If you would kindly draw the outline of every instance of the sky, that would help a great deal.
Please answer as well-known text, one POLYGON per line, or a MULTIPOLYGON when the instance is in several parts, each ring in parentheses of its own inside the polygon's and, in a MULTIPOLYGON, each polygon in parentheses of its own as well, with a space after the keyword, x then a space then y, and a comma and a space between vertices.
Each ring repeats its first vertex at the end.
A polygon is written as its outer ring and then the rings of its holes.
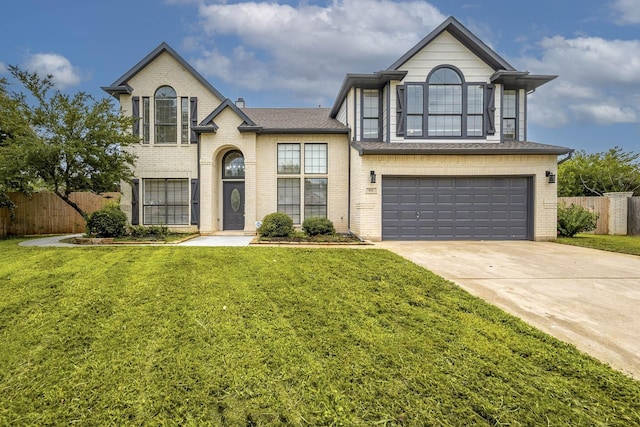
POLYGON ((603 152, 617 145, 626 151, 640 152, 640 0, 442 0, 420 1, 363 0, 239 1, 191 0, 11 0, 3 5, 3 18, 0 27, 0 77, 9 78, 8 64, 53 76, 57 88, 68 93, 84 91, 100 99, 108 95, 99 88, 111 84, 163 41, 168 43, 224 95, 233 100, 243 96, 248 107, 331 107, 346 73, 370 73, 387 68, 450 15, 455 17, 518 70, 560 76, 528 97, 528 140, 593 152, 603 152))

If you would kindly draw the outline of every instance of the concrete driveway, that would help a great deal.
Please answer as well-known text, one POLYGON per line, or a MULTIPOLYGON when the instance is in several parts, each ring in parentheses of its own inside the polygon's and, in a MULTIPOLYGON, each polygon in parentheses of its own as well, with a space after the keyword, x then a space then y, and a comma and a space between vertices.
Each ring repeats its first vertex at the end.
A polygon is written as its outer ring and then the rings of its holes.
POLYGON ((526 321, 532 325, 560 339, 573 344, 581 350, 640 380, 640 257, 582 248, 548 242, 484 242, 376 242, 377 247, 390 250, 456 283, 471 293, 526 321))

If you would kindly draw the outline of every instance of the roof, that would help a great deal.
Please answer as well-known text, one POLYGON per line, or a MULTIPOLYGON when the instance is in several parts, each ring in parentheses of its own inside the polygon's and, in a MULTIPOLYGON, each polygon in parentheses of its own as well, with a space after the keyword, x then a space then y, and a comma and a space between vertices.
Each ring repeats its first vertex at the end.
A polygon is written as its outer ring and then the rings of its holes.
POLYGON ((204 86, 220 100, 226 98, 214 87, 174 50, 165 42, 163 42, 139 62, 109 86, 105 86, 101 87, 104 91, 117 98, 121 94, 131 94, 133 90, 128 84, 129 80, 132 78, 164 52, 166 52, 174 58, 183 68, 189 72, 204 86))
POLYGON ((452 16, 450 16, 440 25, 389 67, 388 70, 396 70, 441 34, 446 31, 454 37, 492 68, 495 70, 516 70, 510 64, 471 32, 452 16))
MULTIPOLYGON (((349 129, 337 120, 329 116, 330 109, 326 108, 244 108, 240 110, 249 117, 259 129, 255 130, 261 133, 348 133, 349 129)), ((252 129, 246 128, 247 132, 252 129)))
POLYGON ((557 75, 533 75, 526 71, 514 71, 498 70, 490 78, 491 83, 499 83, 511 88, 522 88, 527 90, 528 92, 536 89, 540 86, 558 77, 557 75))
POLYGON ((392 80, 401 80, 406 76, 407 72, 405 71, 395 71, 381 71, 370 74, 346 74, 340 89, 330 112, 330 117, 335 118, 337 115, 344 99, 347 95, 348 91, 353 87, 371 88, 369 89, 381 88, 387 83, 392 80))
POLYGON ((431 155, 449 155, 453 154, 476 155, 497 155, 501 154, 506 155, 522 154, 529 155, 540 154, 557 155, 568 154, 574 150, 565 147, 543 144, 527 141, 506 141, 502 143, 479 142, 473 143, 461 143, 457 142, 445 143, 415 143, 411 142, 405 143, 365 142, 352 142, 352 147, 359 151, 359 155, 383 155, 387 154, 402 155, 416 155, 420 154, 431 155))

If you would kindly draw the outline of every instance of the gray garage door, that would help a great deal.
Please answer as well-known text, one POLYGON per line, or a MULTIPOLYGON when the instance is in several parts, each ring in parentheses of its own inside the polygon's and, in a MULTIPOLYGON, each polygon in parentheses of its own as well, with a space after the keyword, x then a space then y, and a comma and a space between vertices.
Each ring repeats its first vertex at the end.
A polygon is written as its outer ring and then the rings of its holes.
POLYGON ((390 177, 384 176, 382 182, 382 239, 387 240, 524 240, 531 239, 532 231, 531 198, 531 186, 529 177, 390 177))

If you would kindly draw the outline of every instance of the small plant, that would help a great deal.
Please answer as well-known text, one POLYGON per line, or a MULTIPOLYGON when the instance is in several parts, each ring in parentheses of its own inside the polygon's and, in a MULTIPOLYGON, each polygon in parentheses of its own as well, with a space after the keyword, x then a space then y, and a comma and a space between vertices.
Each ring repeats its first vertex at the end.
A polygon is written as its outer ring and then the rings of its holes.
POLYGON ((310 236, 325 235, 331 235, 335 233, 335 229, 333 223, 328 218, 320 217, 315 217, 313 218, 308 218, 303 222, 302 227, 306 234, 310 236))
POLYGON ((102 209, 94 212, 89 217, 87 224, 87 234, 90 236, 103 238, 106 237, 120 237, 126 233, 127 218, 124 212, 121 211, 118 206, 110 205, 102 209))
POLYGON ((587 209, 581 206, 573 204, 567 206, 563 203, 558 206, 558 223, 557 225, 558 235, 564 237, 573 237, 576 233, 591 231, 596 228, 596 222, 598 218, 598 214, 590 211, 587 209))
POLYGON ((293 222, 291 218, 287 214, 277 212, 266 215, 263 219, 262 223, 257 232, 264 237, 288 237, 292 235, 294 231, 293 222))
POLYGON ((151 226, 132 226, 129 231, 130 236, 135 238, 139 238, 157 240, 161 240, 165 239, 169 232, 168 228, 163 225, 155 225, 151 226))

